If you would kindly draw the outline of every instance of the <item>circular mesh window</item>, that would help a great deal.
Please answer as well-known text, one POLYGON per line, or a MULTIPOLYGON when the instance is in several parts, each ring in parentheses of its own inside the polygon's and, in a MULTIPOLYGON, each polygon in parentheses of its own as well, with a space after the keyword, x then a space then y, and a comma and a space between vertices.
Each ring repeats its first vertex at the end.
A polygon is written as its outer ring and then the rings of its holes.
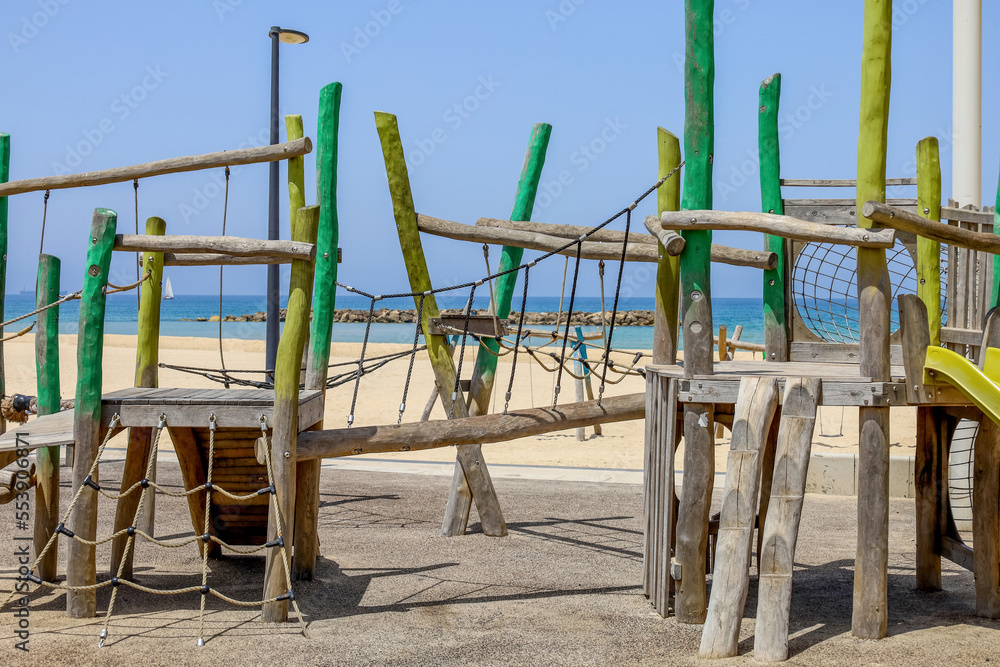
MULTIPOLYGON (((856 248, 837 244, 807 243, 801 246, 792 271, 792 284, 793 300, 799 316, 808 329, 825 341, 843 343, 859 343, 859 313, 857 295, 857 271, 856 248)), ((917 290, 916 271, 912 257, 906 247, 897 240, 894 247, 886 251, 888 272, 891 285, 891 332, 899 328, 899 316, 896 298, 898 294, 915 294, 917 290)), ((946 276, 944 256, 942 256, 942 293, 946 276)))

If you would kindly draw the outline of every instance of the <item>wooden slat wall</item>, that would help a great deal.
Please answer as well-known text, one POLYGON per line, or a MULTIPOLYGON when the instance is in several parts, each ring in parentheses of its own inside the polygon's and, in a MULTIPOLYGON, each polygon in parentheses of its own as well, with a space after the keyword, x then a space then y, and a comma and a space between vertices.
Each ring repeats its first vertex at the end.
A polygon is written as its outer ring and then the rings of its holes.
MULTIPOLYGON (((973 359, 978 359, 980 347, 975 334, 983 330, 983 319, 991 306, 988 302, 992 283, 993 263, 988 253, 948 246, 947 251, 948 262, 946 284, 947 306, 942 338, 946 347, 973 359)), ((941 209, 941 217, 950 225, 979 232, 993 232, 993 210, 987 207, 981 211, 969 208, 962 208, 954 200, 949 200, 949 205, 941 209)))

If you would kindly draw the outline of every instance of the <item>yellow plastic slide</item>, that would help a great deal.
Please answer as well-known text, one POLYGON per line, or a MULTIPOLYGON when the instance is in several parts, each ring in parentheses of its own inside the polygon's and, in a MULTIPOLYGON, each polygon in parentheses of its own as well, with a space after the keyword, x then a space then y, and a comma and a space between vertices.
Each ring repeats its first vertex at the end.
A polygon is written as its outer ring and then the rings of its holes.
POLYGON ((946 382, 960 391, 987 416, 1000 426, 1000 348, 987 348, 984 367, 982 371, 966 358, 955 352, 941 347, 927 347, 924 367, 925 375, 924 384, 931 384, 946 382))

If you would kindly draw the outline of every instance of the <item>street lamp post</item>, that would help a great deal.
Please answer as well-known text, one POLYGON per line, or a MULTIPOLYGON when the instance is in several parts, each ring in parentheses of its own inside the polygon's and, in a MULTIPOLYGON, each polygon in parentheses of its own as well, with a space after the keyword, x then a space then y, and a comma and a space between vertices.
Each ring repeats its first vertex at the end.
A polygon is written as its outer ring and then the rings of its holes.
MULTIPOLYGON (((298 31, 272 26, 269 32, 271 40, 271 84, 270 107, 270 145, 279 143, 279 42, 290 44, 302 44, 309 40, 308 34, 298 31)), ((280 327, 279 318, 280 293, 279 266, 271 264, 267 268, 266 291, 267 295, 266 312, 266 332, 265 365, 269 379, 273 380, 273 371, 275 367, 280 327)), ((276 240, 280 238, 280 231, 278 210, 279 162, 273 161, 269 165, 268 230, 268 240, 276 240)))

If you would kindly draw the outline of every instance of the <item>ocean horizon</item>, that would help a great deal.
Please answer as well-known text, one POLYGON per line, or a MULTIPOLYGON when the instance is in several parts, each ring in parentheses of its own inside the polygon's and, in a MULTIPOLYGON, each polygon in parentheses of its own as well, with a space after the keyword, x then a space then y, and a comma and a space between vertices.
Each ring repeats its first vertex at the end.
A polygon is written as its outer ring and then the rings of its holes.
MULTIPOLYGON (((189 321, 219 315, 219 297, 215 295, 193 295, 175 294, 175 299, 162 301, 160 332, 163 336, 216 338, 220 323, 189 321)), ((761 298, 714 298, 713 303, 714 328, 725 325, 730 336, 737 325, 744 327, 741 339, 747 342, 763 343, 763 303, 761 298)), ((108 295, 104 331, 109 334, 137 335, 138 303, 134 292, 108 295)), ((652 349, 653 327, 622 326, 615 329, 613 347, 643 350, 652 349)), ((222 317, 249 315, 266 309, 266 298, 259 295, 222 295, 222 317)), ((414 324, 372 323, 369 340, 374 343, 413 343, 414 324)), ((266 323, 262 322, 222 322, 223 338, 247 340, 264 340, 266 323)), ((34 310, 34 294, 22 292, 5 295, 4 319, 11 319, 34 310)), ((333 323, 332 342, 362 342, 364 335, 365 323, 333 323)), ((60 334, 78 333, 79 301, 74 300, 60 306, 60 334)), ((531 312, 559 312, 561 298, 556 297, 528 297, 526 311, 531 312)), ((348 293, 339 293, 336 298, 336 309, 369 309, 370 302, 367 298, 348 293)), ((619 311, 654 309, 653 297, 621 297, 618 306, 619 311)), ((573 309, 580 312, 600 312, 601 297, 576 296, 573 309)), ((376 302, 376 308, 411 309, 415 307, 412 298, 396 298, 376 302)), ((436 297, 441 309, 463 308, 467 298, 444 294, 436 297)), ((475 298, 474 308, 488 308, 489 296, 475 298)), ((29 318, 8 327, 8 333, 21 329, 33 320, 29 318)), ((605 310, 612 310, 612 299, 605 298, 605 310)), ((287 295, 281 295, 281 308, 287 305, 287 295)), ((568 309, 568 297, 563 301, 562 312, 568 309)), ((596 330, 600 327, 582 327, 586 331, 596 330)), ((536 329, 554 325, 532 325, 536 329)), ((520 303, 515 301, 514 308, 520 311, 520 303)))

